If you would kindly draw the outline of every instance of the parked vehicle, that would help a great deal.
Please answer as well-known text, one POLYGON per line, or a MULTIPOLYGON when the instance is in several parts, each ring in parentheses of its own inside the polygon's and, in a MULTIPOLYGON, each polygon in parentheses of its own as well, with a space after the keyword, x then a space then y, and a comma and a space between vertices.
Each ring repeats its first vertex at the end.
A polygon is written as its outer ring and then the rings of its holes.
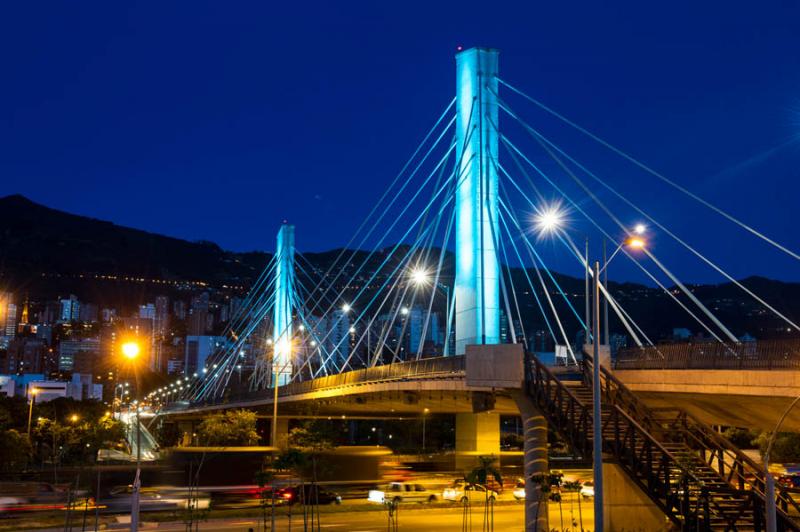
POLYGON ((368 501, 382 504, 389 501, 397 503, 406 502, 435 502, 438 498, 438 494, 428 489, 422 485, 408 482, 392 482, 383 490, 378 489, 369 491, 368 501))
POLYGON ((479 484, 472 484, 461 481, 455 481, 453 485, 445 489, 442 496, 444 500, 455 502, 483 502, 487 500, 494 502, 497 498, 497 492, 479 484))
POLYGON ((594 498, 595 493, 594 490, 594 486, 593 481, 586 481, 583 485, 580 490, 580 496, 586 499, 594 498))

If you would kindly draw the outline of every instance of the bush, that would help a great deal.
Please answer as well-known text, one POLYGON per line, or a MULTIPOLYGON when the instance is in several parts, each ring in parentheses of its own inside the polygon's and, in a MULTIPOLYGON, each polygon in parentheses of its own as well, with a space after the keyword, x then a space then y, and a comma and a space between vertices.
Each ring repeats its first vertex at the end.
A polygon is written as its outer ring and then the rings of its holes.
POLYGON ((729 427, 723 431, 723 436, 726 438, 737 447, 741 449, 751 449, 757 446, 756 440, 759 436, 759 432, 752 430, 733 427, 729 427))
POLYGON ((214 446, 243 446, 256 445, 260 439, 256 430, 256 413, 245 410, 227 411, 223 414, 214 414, 207 417, 203 420, 198 429, 198 437, 201 445, 214 446))
MULTIPOLYGON (((782 432, 777 435, 770 454, 770 462, 789 463, 793 463, 800 462, 800 434, 787 432, 782 432)), ((766 452, 771 433, 765 431, 759 435, 756 441, 762 456, 766 452)))

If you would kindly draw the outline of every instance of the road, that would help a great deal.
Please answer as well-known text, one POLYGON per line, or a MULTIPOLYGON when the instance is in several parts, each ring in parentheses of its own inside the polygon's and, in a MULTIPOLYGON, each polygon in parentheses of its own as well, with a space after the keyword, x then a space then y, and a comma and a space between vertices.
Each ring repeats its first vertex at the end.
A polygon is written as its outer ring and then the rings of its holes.
MULTIPOLYGON (((459 506, 440 508, 416 509, 410 505, 400 507, 397 517, 397 530, 456 532, 463 532, 463 509, 459 506)), ((383 511, 324 512, 321 516, 321 528, 326 531, 335 532, 341 531, 352 532, 382 532, 388 530, 388 514, 383 511)), ((524 508, 522 502, 511 504, 498 504, 494 510, 494 522, 495 530, 509 531, 522 530, 524 523, 524 508)), ((253 518, 231 518, 200 523, 199 530, 206 531, 247 532, 250 528, 255 532, 260 530, 260 520, 253 518)), ((562 503, 561 512, 557 503, 550 503, 550 520, 551 528, 558 528, 563 515, 563 529, 570 529, 573 518, 577 525, 579 521, 579 512, 576 497, 569 494, 562 503)), ((473 506, 471 519, 472 527, 466 530, 477 531, 482 530, 483 506, 473 506)), ((580 505, 584 528, 587 532, 592 528, 592 515, 591 500, 580 505)), ((155 530, 162 532, 184 532, 186 528, 184 523, 161 523, 155 530)), ((281 517, 276 519, 276 531, 290 531, 288 520, 282 511, 281 517)), ((295 515, 292 520, 292 530, 302 531, 302 516, 295 515)), ((580 525, 571 529, 580 530, 580 525)))

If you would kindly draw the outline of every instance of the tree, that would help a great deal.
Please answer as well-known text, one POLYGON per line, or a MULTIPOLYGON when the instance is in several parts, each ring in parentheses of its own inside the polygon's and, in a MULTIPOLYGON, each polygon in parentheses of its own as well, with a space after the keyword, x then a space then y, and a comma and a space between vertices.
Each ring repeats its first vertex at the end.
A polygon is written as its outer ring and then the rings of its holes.
POLYGON ((32 447, 30 441, 27 436, 13 429, 0 431, 0 466, 0 472, 5 474, 18 473, 24 470, 28 465, 32 457, 32 447))
MULTIPOLYGON (((791 463, 800 462, 800 434, 792 432, 779 432, 776 437, 772 448, 770 452, 770 463, 777 463, 775 462, 791 463)), ((762 455, 766 452, 772 432, 763 431, 755 440, 762 455)))
POLYGON ((256 445, 260 439, 256 430, 256 413, 245 410, 227 411, 223 414, 212 414, 203 420, 198 429, 198 437, 202 445, 213 446, 243 446, 256 445))
POLYGON ((488 456, 478 456, 479 465, 464 477, 467 484, 476 484, 486 486, 485 495, 485 502, 483 526, 483 530, 488 531, 494 531, 494 526, 493 512, 494 508, 494 499, 489 497, 489 489, 487 484, 490 479, 502 486, 502 476, 499 470, 494 466, 498 458, 493 455, 488 456))

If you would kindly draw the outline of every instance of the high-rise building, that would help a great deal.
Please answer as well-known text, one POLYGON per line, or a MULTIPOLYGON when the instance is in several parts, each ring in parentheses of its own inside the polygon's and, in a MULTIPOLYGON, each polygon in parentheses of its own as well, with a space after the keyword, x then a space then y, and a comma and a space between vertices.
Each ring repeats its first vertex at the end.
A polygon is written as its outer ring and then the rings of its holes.
POLYGON ((59 358, 58 369, 61 371, 71 371, 81 373, 94 373, 97 365, 100 353, 100 338, 86 338, 79 340, 62 340, 59 345, 59 358))
POLYGON ((442 344, 442 334, 439 324, 439 315, 431 311, 429 320, 427 310, 420 307, 414 307, 408 312, 407 317, 408 322, 407 326, 409 337, 409 356, 415 355, 419 351, 421 342, 424 349, 426 342, 430 342, 433 348, 442 344), (426 337, 422 339, 423 329, 426 337))
POLYGON ((82 322, 86 322, 93 323, 98 321, 99 314, 98 305, 91 303, 84 303, 79 305, 79 320, 82 322))
POLYGON ((186 337, 184 365, 184 374, 189 375, 201 372, 206 365, 207 359, 217 351, 222 349, 225 345, 225 338, 220 336, 190 335, 186 337))
POLYGON ((155 320, 156 314, 156 309, 154 303, 149 303, 145 305, 139 305, 138 316, 139 318, 144 319, 155 320))
POLYGON ((155 315, 156 325, 155 329, 157 334, 163 338, 167 334, 169 327, 169 300, 167 296, 159 296, 155 298, 155 315))
POLYGON ((203 336, 209 330, 209 294, 205 292, 193 297, 188 317, 187 334, 193 336, 203 336))
POLYGON ((80 304, 76 295, 70 295, 69 298, 60 300, 60 313, 58 321, 65 322, 76 321, 80 319, 80 304))
POLYGON ((16 335, 17 327, 17 308, 16 304, 9 302, 6 307, 6 315, 4 332, 6 337, 12 337, 16 335))

